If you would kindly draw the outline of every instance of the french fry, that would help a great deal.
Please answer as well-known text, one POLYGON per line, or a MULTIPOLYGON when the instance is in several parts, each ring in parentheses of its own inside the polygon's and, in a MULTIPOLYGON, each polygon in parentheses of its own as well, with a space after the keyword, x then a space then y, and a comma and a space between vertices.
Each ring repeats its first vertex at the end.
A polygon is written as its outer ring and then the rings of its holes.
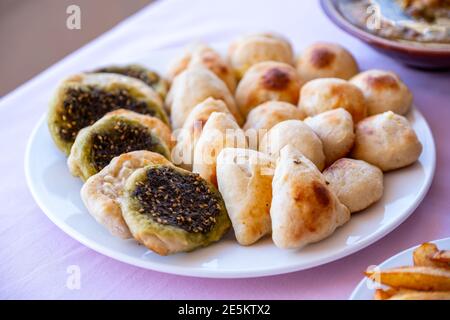
POLYGON ((388 289, 376 289, 374 296, 374 299, 377 300, 387 300, 399 292, 395 289, 390 288, 388 289))
POLYGON ((388 300, 450 300, 450 291, 399 291, 399 292, 389 297, 388 300))
POLYGON ((436 262, 439 262, 446 263, 449 268, 450 268, 450 250, 441 250, 433 255, 431 259, 436 262))
POLYGON ((423 267, 416 266, 412 267, 404 267, 381 271, 370 270, 365 272, 366 276, 375 281, 394 288, 427 291, 450 291, 450 271, 443 269, 428 267, 423 267))
POLYGON ((445 254, 440 255, 440 253, 446 251, 440 251, 436 245, 432 243, 425 243, 414 250, 413 255, 414 266, 424 266, 444 268, 450 270, 450 264, 441 260, 445 259, 445 254))

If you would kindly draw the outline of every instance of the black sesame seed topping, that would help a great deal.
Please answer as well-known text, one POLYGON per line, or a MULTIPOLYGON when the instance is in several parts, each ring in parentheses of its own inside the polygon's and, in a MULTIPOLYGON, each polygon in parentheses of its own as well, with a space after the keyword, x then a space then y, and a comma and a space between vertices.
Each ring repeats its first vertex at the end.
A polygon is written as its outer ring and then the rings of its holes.
POLYGON ((83 128, 91 125, 107 113, 121 108, 128 109, 142 114, 155 115, 154 111, 148 108, 147 103, 143 101, 139 101, 130 96, 129 92, 124 89, 120 89, 109 91, 102 90, 93 86, 87 86, 78 88, 69 88, 66 92, 66 97, 63 103, 64 110, 61 115, 60 135, 63 140, 70 142, 74 141, 79 131, 83 128))
POLYGON ((118 66, 114 66, 108 67, 98 69, 93 72, 108 73, 114 73, 123 75, 138 79, 142 81, 148 85, 152 87, 158 84, 160 80, 160 76, 156 73, 148 70, 142 67, 136 66, 126 66, 122 67, 118 66))
POLYGON ((174 168, 162 166, 149 168, 145 180, 138 182, 132 196, 139 200, 141 208, 139 211, 158 223, 164 225, 171 225, 192 233, 207 233, 213 228, 222 209, 220 196, 214 192, 199 175, 194 173, 182 174, 178 173, 174 168))
POLYGON ((158 143, 146 127, 127 123, 121 120, 113 120, 116 121, 112 127, 107 131, 95 133, 92 138, 92 143, 91 160, 93 163, 96 170, 99 171, 109 164, 112 159, 116 156, 133 151, 142 150, 156 151, 155 148, 158 143))

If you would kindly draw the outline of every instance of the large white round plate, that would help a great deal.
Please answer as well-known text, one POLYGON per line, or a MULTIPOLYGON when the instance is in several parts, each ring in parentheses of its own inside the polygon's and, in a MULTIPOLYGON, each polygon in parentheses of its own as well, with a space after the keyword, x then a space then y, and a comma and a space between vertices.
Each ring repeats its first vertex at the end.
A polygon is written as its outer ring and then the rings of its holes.
MULTIPOLYGON (((79 193, 82 183, 79 179, 72 177, 69 173, 64 155, 54 146, 46 125, 45 117, 38 123, 30 138, 26 153, 25 168, 29 187, 37 203, 48 217, 65 232, 85 245, 103 254, 126 263, 162 272, 199 277, 226 278, 254 277, 286 273, 310 268, 333 261, 353 253, 373 243, 393 230, 413 212, 422 200, 430 186, 435 168, 435 147, 432 134, 424 118, 417 110, 413 109, 408 116, 424 147, 419 161, 411 166, 385 175, 385 195, 377 204, 354 216, 351 221, 339 229, 330 238, 297 251, 287 251, 276 248, 269 237, 249 247, 238 246, 231 231, 222 241, 208 247, 186 254, 178 254, 166 257, 159 256, 147 250, 132 240, 121 240, 112 236, 88 214, 82 203, 79 193)), ((106 56, 102 64, 136 62, 142 63, 163 72, 170 59, 179 52, 171 50, 162 52, 144 53, 140 56, 132 55, 136 50, 128 50, 118 56, 106 56)))
MULTIPOLYGON (((418 247, 418 245, 403 251, 385 261, 377 266, 382 270, 397 267, 405 266, 409 266, 413 265, 413 259, 412 255, 414 250, 418 247)), ((358 285, 352 293, 349 299, 352 300, 372 300, 374 295, 375 289, 374 282, 365 277, 358 285)), ((445 238, 439 240, 431 241, 429 242, 435 243, 439 249, 444 250, 450 250, 450 238, 445 238)))

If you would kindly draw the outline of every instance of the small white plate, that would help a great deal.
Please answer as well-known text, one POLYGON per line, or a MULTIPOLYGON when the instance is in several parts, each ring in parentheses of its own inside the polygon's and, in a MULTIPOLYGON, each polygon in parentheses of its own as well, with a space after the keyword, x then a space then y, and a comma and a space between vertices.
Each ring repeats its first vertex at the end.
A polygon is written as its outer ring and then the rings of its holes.
MULTIPOLYGON (((413 258, 412 256, 413 252, 419 245, 413 247, 403 251, 385 261, 377 266, 382 270, 397 267, 405 266, 409 266, 413 265, 413 258)), ((349 299, 352 300, 372 300, 374 295, 376 284, 372 281, 365 277, 358 285, 352 293, 349 299)), ((441 240, 429 241, 436 244, 440 249, 445 250, 450 249, 450 238, 440 239, 441 240)))
MULTIPOLYGON (((381 238, 397 227, 415 210, 429 189, 435 171, 435 146, 431 132, 424 118, 417 110, 413 109, 408 116, 424 148, 419 161, 411 166, 385 175, 385 192, 381 201, 364 211, 353 216, 351 221, 339 229, 329 238, 298 251, 281 250, 274 246, 269 237, 249 247, 238 246, 231 232, 218 243, 190 253, 161 257, 149 251, 132 240, 122 240, 112 236, 88 214, 82 203, 79 193, 82 183, 79 179, 72 177, 69 173, 64 155, 56 149, 51 139, 44 117, 37 125, 30 138, 26 152, 25 167, 28 185, 37 203, 48 217, 65 232, 85 245, 103 254, 126 263, 162 272, 192 276, 218 278, 236 278, 266 276, 291 272, 310 268, 336 260, 360 250, 381 238)), ((180 51, 166 50, 158 52, 145 54, 142 58, 129 55, 122 60, 105 58, 104 65, 114 61, 120 64, 129 61, 137 61, 162 72, 170 59, 180 51)))

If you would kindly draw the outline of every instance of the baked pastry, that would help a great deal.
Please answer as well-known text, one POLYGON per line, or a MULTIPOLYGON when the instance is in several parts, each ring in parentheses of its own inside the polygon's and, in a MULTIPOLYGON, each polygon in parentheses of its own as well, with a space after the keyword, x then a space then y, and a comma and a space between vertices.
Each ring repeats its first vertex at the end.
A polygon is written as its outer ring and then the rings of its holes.
POLYGON ((350 211, 340 203, 336 196, 327 185, 323 175, 317 170, 316 166, 299 152, 290 146, 286 146, 281 150, 274 174, 272 185, 272 200, 270 212, 272 221, 272 236, 275 246, 286 249, 295 249, 300 248, 310 243, 316 242, 330 236, 336 228, 347 222, 350 218, 350 211))
POLYGON ((231 226, 222 197, 215 187, 204 180, 198 175, 174 166, 161 164, 159 165, 150 165, 135 171, 127 180, 122 205, 123 216, 134 238, 151 250, 161 255, 167 255, 172 253, 190 251, 207 245, 220 239, 231 226))
POLYGON ((378 168, 364 161, 346 158, 343 158, 338 160, 325 170, 323 174, 331 189, 337 196, 341 203, 345 205, 352 213, 363 210, 379 200, 383 194, 383 172, 378 168))
POLYGON ((247 70, 252 66, 257 63, 265 61, 276 61, 286 63, 292 65, 294 61, 292 48, 288 40, 281 36, 270 33, 263 33, 244 36, 237 39, 231 43, 228 52, 228 58, 237 79, 241 79, 247 70))
POLYGON ((259 151, 266 153, 276 158, 279 154, 280 150, 287 145, 291 146, 302 153, 306 157, 312 161, 320 171, 324 168, 325 160, 322 143, 320 139, 311 128, 299 120, 288 120, 279 123, 269 130, 259 143, 259 151))
POLYGON ((177 134, 177 143, 172 153, 172 162, 177 165, 187 170, 192 170, 194 150, 196 144, 201 134, 204 125, 213 112, 221 112, 226 113, 232 116, 227 107, 223 101, 211 98, 207 98, 207 99, 195 106, 189 115, 184 124, 177 134))
POLYGON ((354 130, 354 126, 351 114, 344 109, 338 108, 305 119, 303 122, 313 129, 322 142, 326 161, 325 162, 326 166, 347 155, 353 146, 355 137, 354 130))
POLYGON ((168 98, 166 102, 171 111, 171 119, 173 129, 177 129, 182 127, 189 114, 196 105, 202 102, 209 97, 216 99, 223 100, 228 108, 240 125, 243 124, 243 119, 237 108, 233 97, 224 82, 218 78, 215 74, 204 66, 195 65, 188 68, 176 77, 169 92, 168 98))
POLYGON ((368 70, 357 75, 349 81, 358 87, 359 87, 365 97, 369 115, 374 115, 388 111, 392 111, 398 114, 404 115, 410 110, 413 100, 413 96, 409 89, 395 73, 381 70, 368 70))
POLYGON ((278 101, 268 101, 262 104, 261 104, 254 108, 249 112, 243 129, 246 130, 252 129, 257 130, 269 130, 275 125, 280 122, 287 120, 303 120, 304 116, 301 112, 296 106, 286 102, 278 101))
POLYGON ((123 196, 126 181, 133 172, 138 169, 151 164, 171 164, 168 160, 160 154, 144 150, 126 153, 112 159, 109 165, 96 174, 88 178, 81 189, 81 197, 89 213, 94 217, 96 221, 105 226, 112 235, 125 239, 133 237, 132 236, 122 214, 122 209, 120 204, 120 200, 123 196))
POLYGON ((48 117, 48 124, 51 135, 58 148, 68 155, 71 147, 79 131, 85 127, 91 125, 107 113, 122 108, 156 117, 168 124, 168 119, 162 107, 163 103, 159 95, 150 87, 140 80, 118 74, 98 73, 89 73, 85 74, 79 74, 69 77, 60 84, 51 102, 48 117))
POLYGON ((169 146, 171 142, 171 133, 169 127, 157 118, 139 114, 128 110, 118 110, 107 114, 91 126, 85 128, 80 131, 71 150, 68 160, 68 165, 71 173, 75 176, 81 177, 84 181, 101 170, 108 165, 113 158, 124 153, 140 150, 146 150, 159 153, 170 160, 170 151, 169 146))
POLYGON ((345 80, 334 78, 322 78, 309 81, 301 88, 299 107, 307 116, 313 116, 326 111, 338 108, 345 108, 352 116, 355 124, 367 116, 367 106, 363 94, 359 88, 345 80))
POLYGON ((169 89, 169 83, 156 72, 148 69, 138 64, 130 64, 132 65, 113 66, 109 66, 100 68, 93 71, 95 73, 112 73, 119 74, 127 76, 138 79, 142 81, 152 88, 164 99, 169 89))
POLYGON ((241 114, 246 117, 253 108, 267 101, 271 101, 275 100, 288 102, 292 104, 297 105, 299 98, 300 89, 303 83, 297 74, 296 69, 287 64, 278 62, 266 61, 254 65, 247 71, 237 87, 235 96, 237 105, 241 114))
POLYGON ((216 165, 217 156, 218 156, 221 150, 227 147, 236 148, 246 148, 247 144, 246 137, 244 133, 233 118, 228 113, 213 112, 209 117, 195 146, 194 155, 193 172, 197 173, 205 180, 217 186, 216 165))
POLYGON ((317 42, 307 47, 300 56, 297 61, 297 69, 301 77, 307 81, 319 78, 339 78, 347 80, 358 73, 359 69, 357 63, 351 53, 343 47, 335 43, 317 42))
POLYGON ((220 153, 217 159, 217 177, 218 187, 224 200, 229 216, 231 220, 237 241, 242 245, 250 245, 271 232, 270 207, 272 196, 272 189, 271 185, 274 168, 274 161, 267 155, 254 150, 247 149, 225 148, 220 153))
POLYGON ((168 76, 171 81, 179 74, 190 66, 199 64, 204 66, 216 74, 227 86, 231 93, 234 93, 237 81, 230 66, 227 61, 222 58, 220 54, 210 47, 203 44, 196 44, 188 49, 184 54, 184 55, 176 59, 171 65, 168 72, 168 76))
POLYGON ((384 171, 393 170, 407 166, 417 161, 422 151, 422 145, 418 139, 408 120, 404 117, 396 114, 391 111, 372 116, 365 119, 356 125, 355 135, 355 144, 351 157, 369 162, 384 171))

